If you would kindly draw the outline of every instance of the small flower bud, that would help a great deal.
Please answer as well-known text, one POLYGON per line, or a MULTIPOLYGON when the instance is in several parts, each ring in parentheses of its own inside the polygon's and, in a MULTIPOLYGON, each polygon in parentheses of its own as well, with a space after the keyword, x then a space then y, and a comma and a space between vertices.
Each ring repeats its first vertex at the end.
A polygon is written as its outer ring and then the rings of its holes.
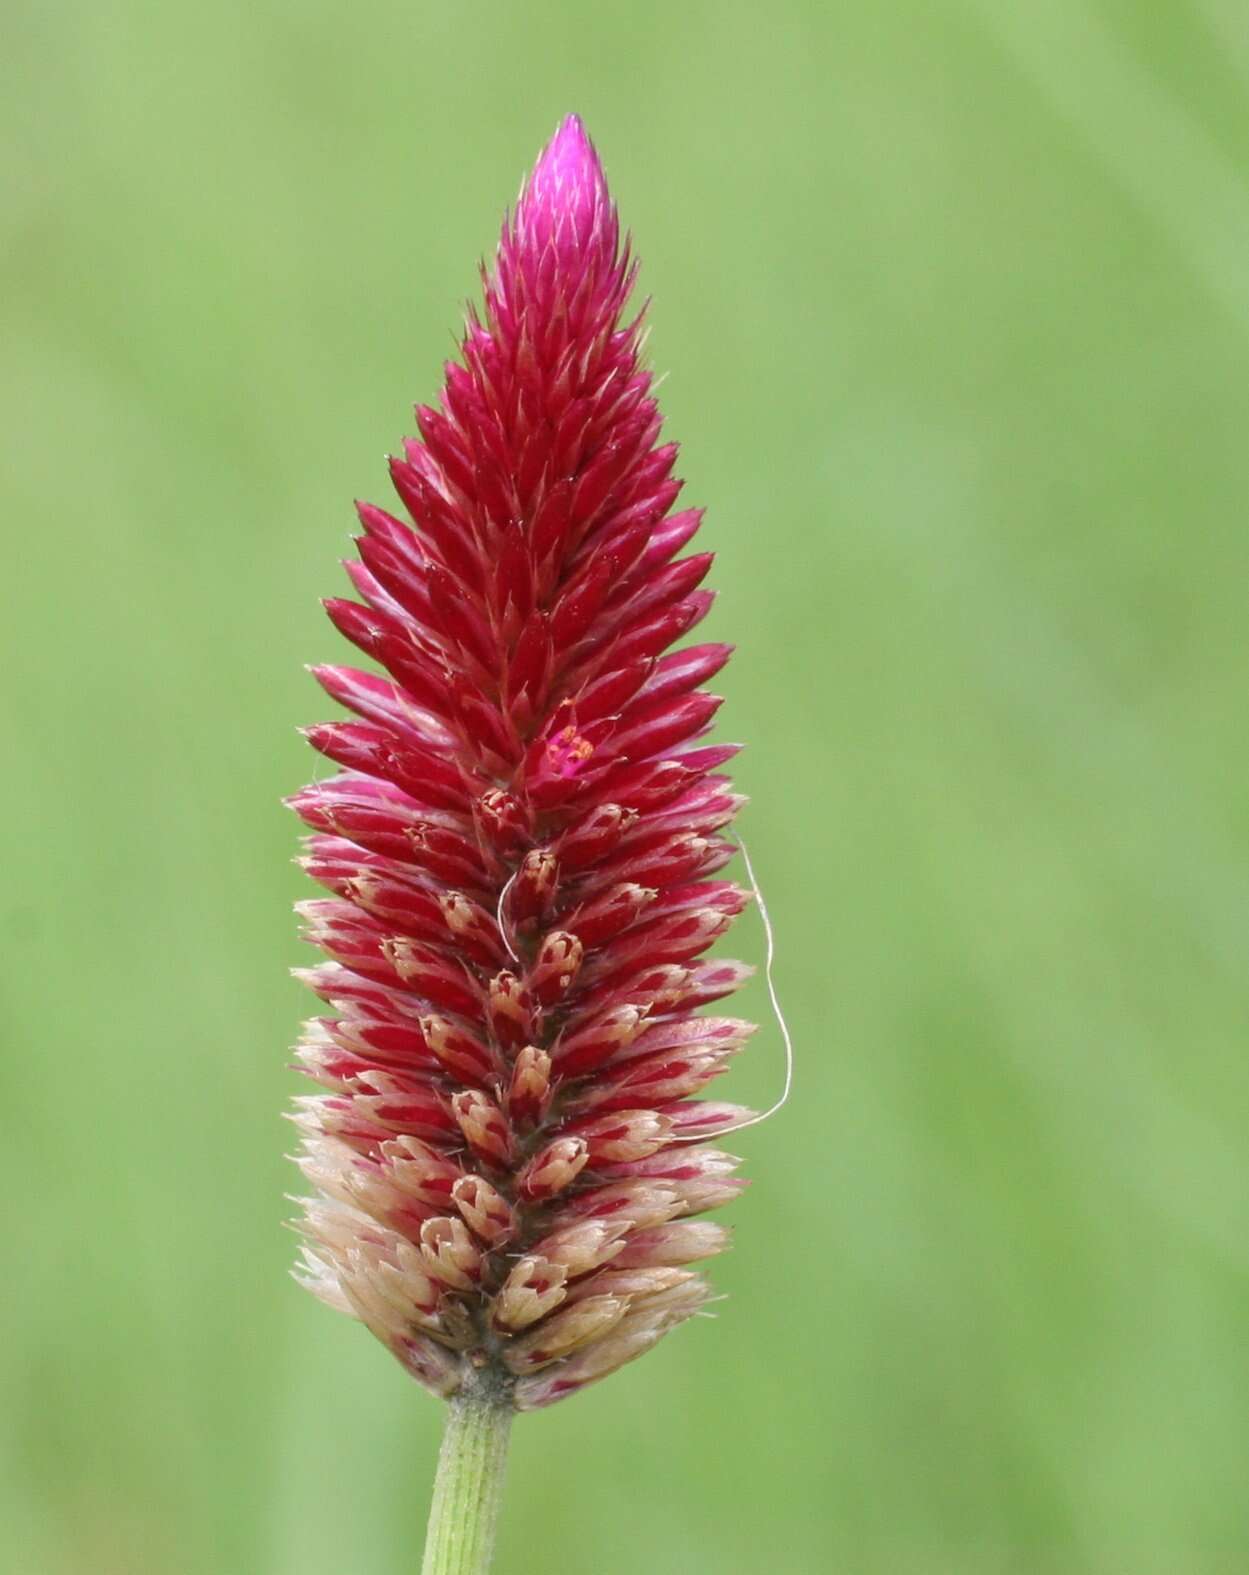
POLYGON ((505 1359, 510 1370, 519 1374, 535 1371, 593 1339, 600 1337, 619 1322, 629 1305, 627 1300, 610 1295, 589 1296, 556 1313, 527 1335, 511 1344, 506 1350, 505 1359))
POLYGON ((461 1175, 459 1167, 425 1143, 410 1135, 401 1135, 381 1144, 381 1154, 393 1184, 413 1201, 443 1209, 450 1201, 454 1185, 461 1175))
POLYGON ((625 1245, 621 1238, 634 1226, 630 1219, 602 1220, 591 1219, 582 1221, 547 1236, 537 1244, 535 1251, 547 1260, 562 1266, 569 1278, 575 1278, 601 1266, 622 1252, 625 1245))
POLYGON ((697 1277, 688 1270, 662 1267, 639 1269, 620 1269, 614 1264, 602 1272, 571 1287, 566 1300, 571 1303, 596 1294, 609 1294, 636 1304, 669 1291, 682 1284, 693 1280, 697 1277))
POLYGON ((685 1211, 683 1198, 676 1184, 639 1180, 631 1180, 583 1192, 561 1209, 554 1222, 560 1227, 586 1219, 610 1220, 617 1217, 629 1218, 633 1230, 640 1231, 665 1223, 685 1211))
POLYGON ((493 976, 488 987, 488 1016, 491 1030, 499 1044, 510 1049, 529 1041, 534 1037, 534 1014, 526 991, 517 976, 508 970, 493 976))
POLYGON ((473 815, 479 838, 497 854, 506 855, 522 845, 528 834, 529 820, 521 801, 512 794, 499 789, 490 789, 473 802, 473 815))
POLYGON ((620 1161, 632 1161, 645 1158, 663 1147, 673 1129, 672 1119, 651 1110, 637 1109, 612 1113, 578 1125, 577 1134, 586 1141, 589 1151, 589 1162, 594 1165, 620 1161))
POLYGON ((745 1179, 724 1177, 709 1177, 705 1179, 675 1183, 677 1193, 682 1202, 684 1214, 694 1214, 720 1207, 732 1201, 749 1184, 745 1179))
POLYGON ((505 1330, 523 1329, 547 1314, 564 1299, 567 1273, 563 1266, 531 1253, 520 1259, 509 1274, 495 1301, 494 1318, 496 1325, 505 1330))
POLYGON ((463 968, 450 964, 433 949, 404 936, 393 936, 382 942, 382 953, 402 982, 431 1001, 454 1012, 473 1014, 479 1010, 480 996, 470 984, 463 968))
POLYGON ((547 934, 542 942, 527 981, 529 993, 545 1006, 553 1005, 568 993, 577 977, 583 957, 582 943, 577 936, 564 931, 554 931, 547 934))
POLYGON ((485 1160, 501 1166, 507 1165, 513 1155, 513 1142, 509 1126, 502 1112, 480 1089, 466 1089, 454 1095, 451 1101, 452 1112, 471 1148, 485 1160))
POLYGON ((507 901, 507 916, 515 926, 531 919, 541 918, 551 911, 559 878, 559 861, 552 851, 545 849, 534 849, 525 855, 516 873, 507 901))
POLYGON ((463 892, 451 890, 439 893, 438 902, 447 929, 459 947, 476 961, 496 965, 504 960, 505 954, 495 919, 463 892))
POLYGON ((489 1081, 494 1072, 494 1062, 490 1051, 470 1035, 445 1017, 429 1014, 419 1018, 419 1025, 427 1048, 441 1066, 458 1079, 477 1082, 489 1081))
POLYGON ((619 1255, 619 1267, 624 1268, 648 1268, 680 1265, 715 1255, 725 1250, 729 1243, 729 1233, 725 1227, 713 1222, 699 1220, 677 1222, 642 1231, 632 1237, 619 1255))
POLYGON ((468 1291, 473 1289, 480 1271, 481 1254, 465 1224, 461 1220, 450 1217, 438 1217, 425 1221, 420 1230, 421 1252, 431 1275, 454 1290, 468 1291))
POLYGON ((552 1057, 561 1076, 579 1076, 608 1061, 623 1050, 640 1033, 648 1014, 648 1008, 627 1002, 600 1013, 584 1026, 561 1037, 553 1048, 552 1057))
POLYGON ((480 853, 468 839, 429 822, 418 821, 403 828, 410 857, 436 879, 458 885, 474 885, 481 880, 480 853))
POLYGON ((633 1004, 655 1016, 671 1011, 683 1004, 689 994, 694 975, 691 970, 676 964, 659 963, 642 969, 631 975, 613 993, 622 998, 622 1004, 633 1004))
POLYGON ((478 1238, 490 1247, 495 1247, 513 1234, 514 1222, 511 1210, 503 1197, 485 1178, 475 1175, 467 1175, 460 1178, 452 1187, 452 1197, 463 1218, 478 1238))
POLYGON ((518 1178, 519 1189, 525 1196, 536 1201, 545 1200, 565 1190, 585 1166, 589 1158, 589 1146, 582 1137, 564 1137, 555 1140, 530 1161, 518 1178))
POLYGON ((614 803, 597 805, 588 815, 561 838, 557 850, 561 867, 571 873, 594 865, 616 846, 627 831, 638 820, 637 811, 614 803))
POLYGON ((630 927, 657 897, 657 890, 631 882, 627 882, 611 887, 607 892, 583 902, 564 919, 566 927, 579 935, 587 947, 598 947, 630 927))
POLYGON ((520 1050, 513 1065, 511 1080, 507 1096, 507 1113, 513 1124, 532 1125, 542 1118, 548 1105, 551 1089, 551 1058, 547 1052, 529 1044, 520 1050))
POLYGON ((684 1003, 692 1010, 717 1000, 737 990, 752 977, 755 971, 752 966, 731 960, 716 960, 709 963, 703 963, 693 970, 693 983, 684 1003))

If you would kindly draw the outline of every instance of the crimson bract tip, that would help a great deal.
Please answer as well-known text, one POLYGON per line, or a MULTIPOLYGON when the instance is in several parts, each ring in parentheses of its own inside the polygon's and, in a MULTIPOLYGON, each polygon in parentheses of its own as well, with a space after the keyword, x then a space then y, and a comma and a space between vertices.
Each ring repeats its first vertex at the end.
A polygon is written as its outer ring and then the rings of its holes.
POLYGON ((610 209, 610 199, 601 162, 580 118, 570 114, 560 125, 539 158, 525 186, 517 214, 517 231, 527 242, 541 246, 552 240, 567 246, 583 246, 589 243, 610 209))

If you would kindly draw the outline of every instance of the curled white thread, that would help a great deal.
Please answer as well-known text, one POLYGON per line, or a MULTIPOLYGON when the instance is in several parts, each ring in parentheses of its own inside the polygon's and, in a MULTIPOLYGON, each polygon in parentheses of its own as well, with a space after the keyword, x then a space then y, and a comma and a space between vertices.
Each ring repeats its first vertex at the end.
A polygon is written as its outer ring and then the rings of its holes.
POLYGON ((766 940, 765 979, 774 1017, 781 1033, 785 1049, 785 1075, 781 1094, 769 1108, 733 1125, 708 1134, 681 1136, 669 1139, 670 1145, 716 1140, 764 1122, 780 1111, 788 1101, 792 1090, 794 1058, 792 1040, 774 983, 773 970, 775 948, 772 924, 745 842, 739 835, 732 834, 742 856, 764 928, 766 940))
POLYGON ((496 912, 496 920, 501 937, 513 961, 519 964, 522 960, 513 945, 508 924, 505 915, 505 903, 511 888, 520 872, 519 865, 506 882, 500 894, 496 912))

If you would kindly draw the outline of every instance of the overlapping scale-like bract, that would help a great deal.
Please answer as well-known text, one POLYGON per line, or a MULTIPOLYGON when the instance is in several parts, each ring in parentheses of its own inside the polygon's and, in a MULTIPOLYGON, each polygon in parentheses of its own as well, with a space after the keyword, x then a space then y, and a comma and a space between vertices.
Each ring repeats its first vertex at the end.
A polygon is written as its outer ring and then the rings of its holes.
POLYGON ((356 597, 326 603, 335 627, 379 669, 317 668, 325 691, 354 717, 309 728, 309 740, 338 770, 291 800, 311 831, 304 865, 329 895, 301 904, 308 937, 327 959, 303 974, 328 1011, 308 1024, 298 1055, 321 1091, 298 1102, 302 1168, 318 1194, 305 1202, 303 1281, 326 1301, 360 1318, 426 1386, 446 1396, 489 1367, 523 1410, 550 1404, 630 1360, 703 1305, 709 1288, 688 1266, 723 1249, 725 1232, 702 1215, 736 1193, 735 1159, 707 1143, 749 1113, 700 1096, 752 1032, 750 1024, 699 1010, 733 991, 748 970, 704 955, 745 905, 746 893, 717 874, 733 850, 724 833, 740 802, 723 770, 735 746, 701 743, 720 701, 703 689, 730 655, 724 644, 675 645, 708 611, 707 554, 686 554, 700 512, 674 510, 679 488, 640 351, 641 319, 624 317, 635 274, 595 153, 577 119, 563 123, 524 188, 437 408, 418 408, 419 434, 390 465, 404 517, 362 504, 358 560, 347 566, 356 597))

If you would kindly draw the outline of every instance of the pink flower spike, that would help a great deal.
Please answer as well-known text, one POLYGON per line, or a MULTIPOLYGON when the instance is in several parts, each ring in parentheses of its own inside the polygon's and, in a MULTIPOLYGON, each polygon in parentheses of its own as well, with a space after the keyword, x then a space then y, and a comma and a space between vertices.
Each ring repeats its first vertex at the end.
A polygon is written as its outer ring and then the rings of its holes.
POLYGON ((553 238, 564 257, 572 258, 592 246, 601 253, 607 240, 615 241, 615 217, 600 161, 580 118, 574 114, 566 118, 539 159, 525 187, 517 212, 516 230, 525 248, 538 252, 553 238), (598 224, 610 226, 610 233, 596 234, 598 224))
POLYGON ((751 1024, 699 1010, 735 990, 750 970, 708 954, 747 903, 747 892, 716 875, 735 850, 725 833, 741 801, 723 770, 738 747, 703 742, 720 701, 701 687, 723 669, 733 648, 720 642, 678 645, 709 610, 711 555, 686 552, 702 511, 675 508, 680 489, 629 303, 635 275, 597 154, 579 118, 566 118, 527 179, 436 405, 417 408, 417 430, 390 465, 396 513, 363 503, 348 596, 326 599, 328 616, 366 665, 315 667, 322 689, 351 715, 304 730, 333 771, 288 800, 311 830, 303 867, 331 895, 300 905, 307 939, 325 959, 300 974, 327 1006, 308 1026, 297 1055, 318 1091, 297 1103, 301 1169, 318 1193, 305 1201, 302 1284, 366 1324, 420 1383, 460 1404, 487 1384, 506 1413, 551 1405, 630 1361, 706 1303, 709 1284, 684 1266, 723 1251, 728 1234, 701 1216, 739 1191, 731 1157, 705 1142, 751 1118, 740 1106, 699 1097, 749 1039, 751 1024))

